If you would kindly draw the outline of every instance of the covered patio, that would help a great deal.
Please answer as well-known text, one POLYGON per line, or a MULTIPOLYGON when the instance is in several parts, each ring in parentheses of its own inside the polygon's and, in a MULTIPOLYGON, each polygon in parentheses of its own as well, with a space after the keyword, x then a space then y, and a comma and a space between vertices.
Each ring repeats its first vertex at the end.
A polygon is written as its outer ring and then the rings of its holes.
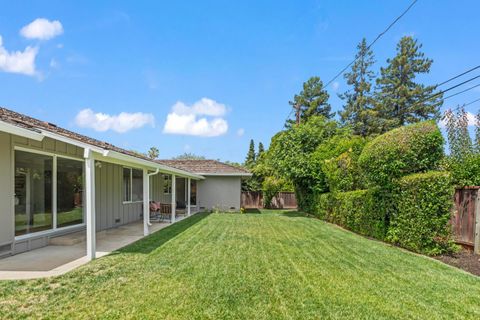
MULTIPOLYGON (((86 254, 86 236, 85 231, 80 231, 51 239, 48 246, 29 251, 9 257, 0 260, 0 280, 29 279, 57 276, 70 271, 90 261, 89 257, 86 254)), ((96 232, 96 248, 95 257, 101 257, 132 243, 144 237, 144 228, 142 220, 132 223, 109 229, 96 232)), ((152 222, 148 229, 148 233, 152 233, 162 229, 172 224, 169 222, 152 222)), ((183 220, 187 217, 184 215, 176 218, 176 222, 183 220)))

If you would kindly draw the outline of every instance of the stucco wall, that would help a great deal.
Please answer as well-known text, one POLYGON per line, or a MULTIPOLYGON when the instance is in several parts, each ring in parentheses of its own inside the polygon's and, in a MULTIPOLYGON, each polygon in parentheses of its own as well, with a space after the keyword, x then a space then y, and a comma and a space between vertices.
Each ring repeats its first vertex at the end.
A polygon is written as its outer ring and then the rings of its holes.
POLYGON ((197 200, 197 204, 201 209, 204 208, 208 210, 212 209, 214 207, 218 207, 223 210, 240 210, 241 184, 241 177, 217 176, 205 176, 206 179, 198 181, 197 200))

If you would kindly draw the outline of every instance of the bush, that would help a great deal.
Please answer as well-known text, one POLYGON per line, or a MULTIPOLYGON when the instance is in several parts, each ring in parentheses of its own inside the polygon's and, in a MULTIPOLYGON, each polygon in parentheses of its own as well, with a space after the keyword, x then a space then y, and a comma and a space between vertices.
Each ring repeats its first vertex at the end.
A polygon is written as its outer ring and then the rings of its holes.
POLYGON ((404 177, 398 181, 394 198, 397 211, 392 217, 387 236, 387 240, 413 251, 431 255, 435 255, 452 251, 456 248, 451 234, 450 220, 453 195, 453 189, 450 175, 445 172, 432 171, 427 173, 415 174, 404 177))
POLYGON ((265 208, 269 208, 273 199, 279 192, 284 191, 292 191, 292 186, 285 179, 273 177, 274 176, 269 176, 264 179, 262 185, 263 199, 265 208))
POLYGON ((398 128, 379 136, 366 145, 359 158, 359 164, 370 184, 389 188, 393 185, 395 180, 403 176, 413 173, 428 171, 436 168, 443 157, 443 147, 444 141, 440 131, 434 121, 426 121, 398 128))
POLYGON ((387 210, 383 203, 385 202, 383 198, 384 194, 378 189, 371 189, 367 190, 359 190, 347 192, 331 193, 325 193, 317 196, 317 202, 316 213, 318 217, 329 222, 336 224, 360 234, 373 237, 379 239, 384 239, 388 224, 387 210))

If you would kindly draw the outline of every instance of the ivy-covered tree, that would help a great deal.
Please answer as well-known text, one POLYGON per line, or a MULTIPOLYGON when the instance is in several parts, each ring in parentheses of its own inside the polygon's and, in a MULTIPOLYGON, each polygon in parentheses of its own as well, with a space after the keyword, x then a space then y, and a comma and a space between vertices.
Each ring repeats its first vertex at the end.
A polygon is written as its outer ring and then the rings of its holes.
POLYGON ((367 47, 367 43, 364 37, 361 42, 357 45, 357 53, 353 64, 350 71, 344 74, 347 84, 352 88, 339 96, 346 102, 340 115, 343 124, 350 125, 354 134, 364 136, 362 137, 378 132, 378 115, 376 111, 373 107, 372 86, 372 82, 375 77, 375 73, 370 69, 375 62, 373 52, 367 47))
POLYGON ((258 147, 258 152, 256 158, 257 162, 260 158, 264 153, 265 152, 263 143, 261 142, 259 142, 258 147))
MULTIPOLYGON (((315 76, 306 81, 303 85, 303 90, 297 95, 295 95, 293 100, 289 102, 295 112, 299 109, 299 114, 300 122, 306 122, 311 116, 322 116, 328 119, 333 117, 335 113, 331 113, 331 107, 328 101, 329 99, 329 94, 324 88, 323 83, 320 78, 315 76)), ((286 127, 290 127, 295 121, 291 120, 287 120, 286 127)))
POLYGON ((255 165, 256 159, 255 146, 254 141, 252 138, 250 141, 249 148, 245 161, 245 165, 247 168, 251 168, 255 165))
POLYGON ((429 73, 433 60, 425 57, 424 53, 420 51, 423 46, 410 36, 404 36, 397 45, 395 58, 387 59, 388 66, 381 69, 381 76, 377 80, 376 109, 382 119, 382 132, 404 125, 430 119, 439 119, 439 108, 443 102, 442 95, 436 92, 436 86, 432 85, 427 86, 418 82, 417 76, 429 73))

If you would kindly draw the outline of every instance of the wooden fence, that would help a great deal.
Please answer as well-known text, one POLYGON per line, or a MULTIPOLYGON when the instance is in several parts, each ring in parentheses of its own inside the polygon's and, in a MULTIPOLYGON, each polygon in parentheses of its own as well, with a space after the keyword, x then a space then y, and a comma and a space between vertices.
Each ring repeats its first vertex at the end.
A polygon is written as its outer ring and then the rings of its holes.
POLYGON ((480 196, 479 191, 480 187, 467 187, 455 190, 454 202, 455 204, 451 222, 453 230, 457 243, 474 248, 476 253, 480 253, 480 196))
MULTIPOLYGON (((272 200, 270 208, 279 209, 293 209, 297 208, 297 203, 296 198, 294 192, 279 192, 272 200)), ((241 192, 241 206, 245 208, 264 208, 263 200, 263 196, 262 192, 241 192)))

